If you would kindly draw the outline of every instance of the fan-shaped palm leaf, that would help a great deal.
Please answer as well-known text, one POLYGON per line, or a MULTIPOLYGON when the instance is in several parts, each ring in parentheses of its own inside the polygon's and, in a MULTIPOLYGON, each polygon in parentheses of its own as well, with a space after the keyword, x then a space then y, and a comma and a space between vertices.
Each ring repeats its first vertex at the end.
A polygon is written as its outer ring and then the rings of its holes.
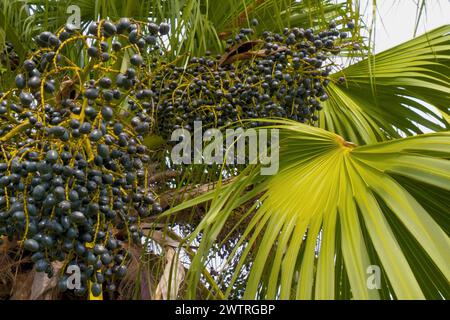
MULTIPOLYGON (((193 262, 189 279, 193 290, 206 255, 232 212, 250 200, 255 203, 245 214, 253 215, 232 256, 239 254, 241 261, 228 288, 227 295, 231 292, 235 280, 244 264, 251 264, 251 269, 246 285, 244 298, 318 299, 351 298, 359 299, 396 298, 402 299, 450 297, 449 279, 450 243, 448 236, 450 230, 448 201, 450 193, 450 133, 446 132, 416 136, 357 148, 337 135, 323 130, 295 123, 286 122, 278 127, 282 129, 280 172, 272 177, 259 176, 259 170, 248 170, 230 184, 201 199, 213 199, 210 210, 196 230, 203 233, 201 245, 193 262), (381 269, 379 290, 371 287, 369 273, 375 265, 381 269)), ((183 203, 183 208, 193 203, 183 203)))

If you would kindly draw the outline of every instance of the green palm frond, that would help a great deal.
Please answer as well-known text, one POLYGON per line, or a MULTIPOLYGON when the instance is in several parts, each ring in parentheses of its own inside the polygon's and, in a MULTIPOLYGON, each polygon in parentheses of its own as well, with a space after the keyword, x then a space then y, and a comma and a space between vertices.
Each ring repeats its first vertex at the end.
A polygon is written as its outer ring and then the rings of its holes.
POLYGON ((334 75, 336 82, 341 76, 346 78, 345 84, 331 83, 327 90, 330 100, 326 102, 321 118, 321 127, 339 134, 352 141, 359 143, 369 143, 432 131, 450 130, 450 24, 436 29, 421 36, 351 66, 334 75))
MULTIPOLYGON (((167 21, 171 24, 172 31, 169 37, 170 53, 174 56, 189 53, 195 55, 202 55, 207 49, 217 53, 223 51, 223 37, 231 36, 236 30, 242 27, 249 27, 251 18, 257 18, 260 22, 259 29, 281 32, 284 27, 294 26, 315 27, 325 27, 331 19, 344 22, 355 17, 347 14, 346 6, 353 6, 353 0, 346 4, 336 4, 332 1, 315 0, 301 1, 287 0, 283 1, 275 0, 231 0, 217 1, 205 0, 199 1, 195 0, 143 1, 131 0, 127 1, 113 0, 92 1, 84 0, 77 1, 43 0, 1 0, 0 5, 0 19, 4 14, 4 26, 0 26, 0 32, 7 26, 13 30, 19 30, 21 43, 26 44, 28 50, 32 44, 31 38, 43 30, 56 31, 60 26, 65 24, 70 14, 66 9, 71 5, 77 5, 80 9, 82 26, 83 30, 93 21, 104 18, 115 20, 121 17, 128 16, 139 20, 156 22, 167 21)), ((7 33, 6 36, 10 41, 13 34, 7 33)))
POLYGON ((281 128, 280 155, 280 170, 275 176, 265 177, 259 175, 259 170, 250 168, 231 183, 195 201, 184 203, 169 213, 185 208, 199 201, 212 200, 211 207, 194 234, 202 233, 202 241, 192 264, 189 278, 193 298, 199 276, 197 272, 206 262, 207 253, 215 242, 222 240, 218 236, 232 214, 245 203, 253 203, 241 214, 251 216, 235 250, 228 260, 240 256, 240 263, 234 274, 225 296, 229 295, 236 279, 245 264, 251 266, 243 298, 282 299, 338 299, 343 298, 366 299, 418 299, 427 298, 438 299, 450 297, 448 262, 450 258, 450 233, 448 200, 450 193, 450 132, 445 132, 416 136, 357 148, 337 135, 323 130, 296 123, 286 122, 275 127, 281 128), (379 290, 367 286, 371 266, 377 266, 381 269, 379 290))

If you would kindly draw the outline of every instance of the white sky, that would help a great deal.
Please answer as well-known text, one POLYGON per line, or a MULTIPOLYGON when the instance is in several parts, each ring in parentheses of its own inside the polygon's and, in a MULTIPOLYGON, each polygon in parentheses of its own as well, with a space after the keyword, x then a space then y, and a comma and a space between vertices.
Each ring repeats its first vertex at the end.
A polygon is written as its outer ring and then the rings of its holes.
MULTIPOLYGON (((377 15, 375 31, 376 39, 376 52, 380 52, 413 38, 416 21, 417 7, 417 3, 423 0, 377 0, 377 15)), ((417 35, 421 35, 425 32, 446 24, 450 24, 450 0, 426 0, 426 10, 423 14, 417 31, 417 35)), ((369 22, 372 15, 372 0, 362 0, 362 9, 368 19, 363 19, 369 22)))

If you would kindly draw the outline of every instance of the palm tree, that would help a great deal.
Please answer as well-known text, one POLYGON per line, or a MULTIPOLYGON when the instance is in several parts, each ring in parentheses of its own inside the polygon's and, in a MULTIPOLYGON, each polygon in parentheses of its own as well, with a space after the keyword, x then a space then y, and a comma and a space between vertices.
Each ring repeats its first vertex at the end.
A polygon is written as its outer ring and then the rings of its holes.
MULTIPOLYGON (((160 188, 161 197, 169 209, 161 216, 145 221, 147 235, 146 250, 135 248, 134 266, 123 286, 123 296, 130 298, 172 298, 329 299, 446 299, 450 297, 449 249, 450 151, 450 25, 446 25, 379 54, 371 54, 371 41, 365 41, 362 50, 351 53, 346 67, 332 75, 327 91, 329 97, 320 116, 318 128, 281 119, 265 120, 270 128, 280 129, 280 170, 275 176, 261 176, 258 165, 244 167, 225 177, 217 174, 221 167, 184 166, 177 174, 165 168, 167 146, 151 135, 145 140, 160 156, 160 165, 152 178, 156 181, 170 175, 171 186, 160 188)), ((99 18, 130 16, 143 20, 168 21, 174 30, 166 44, 172 56, 202 55, 207 49, 219 53, 223 48, 222 38, 256 18, 261 22, 258 28, 276 30, 295 26, 324 28, 332 18, 339 22, 356 21, 353 38, 364 42, 364 31, 370 29, 359 17, 359 0, 339 4, 324 0, 305 1, 247 0, 207 1, 167 1, 76 1, 81 8, 83 29, 99 18)), ((31 38, 44 29, 54 30, 63 23, 67 1, 0 1, 0 33, 11 43, 20 60, 25 58, 31 38)), ((3 87, 8 87, 11 63, 0 64, 3 87)))

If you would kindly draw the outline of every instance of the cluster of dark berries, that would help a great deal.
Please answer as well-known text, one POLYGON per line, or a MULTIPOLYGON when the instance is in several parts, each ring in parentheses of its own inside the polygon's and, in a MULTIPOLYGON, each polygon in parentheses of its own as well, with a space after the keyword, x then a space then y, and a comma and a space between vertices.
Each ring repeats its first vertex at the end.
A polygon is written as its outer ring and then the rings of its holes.
MULTIPOLYGON (((251 28, 242 29, 236 37, 227 41, 227 49, 224 55, 212 56, 208 53, 203 57, 192 57, 185 68, 171 64, 164 66, 165 72, 153 76, 148 88, 137 91, 136 97, 144 107, 156 108, 157 130, 162 136, 170 136, 171 131, 182 127, 188 130, 192 130, 194 121, 202 121, 204 125, 219 127, 244 120, 271 117, 287 118, 314 125, 319 120, 319 112, 322 108, 321 102, 328 100, 325 89, 330 81, 329 76, 333 69, 333 57, 342 50, 353 46, 352 40, 348 38, 348 33, 337 30, 333 22, 329 30, 316 33, 311 29, 294 28, 285 30, 281 35, 267 31, 262 34, 262 40, 255 36, 251 28)), ((255 121, 250 125, 257 126, 261 123, 255 121)))
MULTIPOLYGON (((90 282, 92 294, 98 295, 104 290, 115 291, 117 283, 127 272, 127 247, 133 243, 140 244, 143 235, 140 226, 140 219, 163 212, 148 180, 148 169, 151 160, 140 134, 149 132, 149 122, 137 123, 136 119, 127 120, 124 114, 129 110, 126 97, 127 85, 134 86, 143 73, 130 67, 124 75, 114 69, 115 60, 123 58, 125 52, 132 51, 130 62, 139 69, 143 59, 138 47, 129 39, 138 26, 122 18, 116 25, 104 20, 97 25, 97 35, 84 35, 69 25, 55 34, 44 32, 35 39, 40 46, 18 71, 15 81, 16 87, 0 95, 0 238, 5 236, 19 244, 30 255, 37 272, 46 272, 50 278, 55 275, 54 262, 61 261, 65 267, 58 271, 60 277, 59 288, 63 292, 68 286, 66 271, 68 266, 75 265, 80 269, 82 285, 74 291, 78 295, 85 295, 90 282), (70 60, 64 53, 65 46, 83 46, 88 58, 85 65, 70 60), (114 42, 112 52, 105 39, 128 31, 121 43, 130 43, 121 48, 114 42)), ((166 24, 161 24, 156 32, 162 34, 167 32, 166 24)))

